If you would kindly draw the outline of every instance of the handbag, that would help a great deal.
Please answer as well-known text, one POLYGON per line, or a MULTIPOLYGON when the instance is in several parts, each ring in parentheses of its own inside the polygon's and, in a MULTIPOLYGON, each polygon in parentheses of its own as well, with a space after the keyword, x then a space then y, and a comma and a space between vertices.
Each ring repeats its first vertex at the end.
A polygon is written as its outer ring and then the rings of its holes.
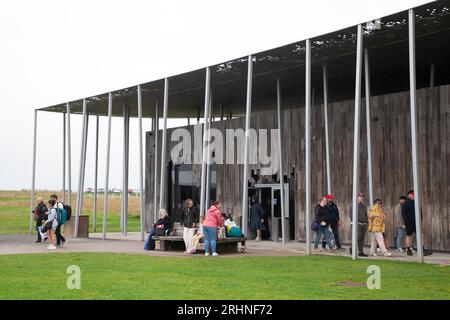
POLYGON ((317 232, 319 229, 319 224, 315 221, 313 222, 312 222, 311 226, 311 230, 315 232, 317 232))

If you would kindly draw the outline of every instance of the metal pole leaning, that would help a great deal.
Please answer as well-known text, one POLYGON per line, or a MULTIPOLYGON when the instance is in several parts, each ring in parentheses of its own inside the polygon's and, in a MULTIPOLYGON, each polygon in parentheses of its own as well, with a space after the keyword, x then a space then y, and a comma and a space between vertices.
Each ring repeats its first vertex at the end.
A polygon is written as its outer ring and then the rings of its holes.
POLYGON ((29 232, 32 233, 33 226, 34 212, 33 214, 34 209, 35 195, 35 188, 36 166, 36 158, 37 130, 37 109, 35 109, 34 112, 34 123, 33 144, 33 156, 32 175, 32 179, 31 196, 30 215, 29 232))
POLYGON ((106 165, 105 176, 106 174, 105 181, 104 201, 103 216, 103 225, 102 227, 103 239, 106 239, 107 216, 108 202, 109 180, 110 159, 111 133, 112 106, 112 93, 108 93, 108 122, 107 145, 106 165))
POLYGON ((140 211, 141 237, 141 241, 144 241, 144 182, 143 159, 143 142, 142 133, 143 135, 142 128, 142 90, 139 84, 137 88, 138 92, 138 113, 139 123, 138 127, 139 141, 139 172, 140 176, 139 180, 140 186, 140 211))
POLYGON ((168 110, 169 82, 168 78, 165 78, 164 83, 164 90, 163 113, 163 127, 161 151, 161 165, 160 172, 161 170, 160 183, 160 194, 159 209, 163 208, 165 200, 165 183, 166 179, 165 175, 166 173, 166 159, 167 137, 167 116, 168 110))
POLYGON ((278 154, 279 164, 280 186, 281 213, 282 227, 282 244, 286 244, 287 242, 285 230, 285 219, 286 215, 285 208, 286 208, 285 203, 284 180, 283 166, 282 149, 281 140, 282 142, 281 131, 281 94, 280 81, 277 77, 277 111, 278 133, 278 154))
POLYGON ((129 118, 129 108, 125 104, 125 161, 125 166, 124 164, 125 171, 124 176, 125 180, 124 191, 124 211, 123 228, 123 232, 124 236, 127 236, 128 224, 129 195, 128 191, 129 187, 129 125, 130 127, 129 118))
POLYGON ((363 248, 358 248, 357 238, 358 240, 358 201, 359 177, 359 162, 360 128, 361 91, 362 56, 363 39, 362 36, 362 26, 358 24, 357 31, 357 46, 356 67, 355 90, 355 107, 354 130, 353 166, 353 179, 352 202, 352 259, 355 260, 357 259, 358 250, 363 250, 363 248))
POLYGON ((212 90, 210 90, 210 100, 208 113, 207 132, 207 151, 206 172, 206 179, 205 186, 206 184, 205 206, 205 207, 207 211, 210 203, 210 186, 211 174, 210 176, 211 170, 211 150, 210 145, 211 135, 212 111, 212 102, 213 98, 212 94, 212 90))
POLYGON ((67 203, 71 206, 72 204, 72 200, 71 171, 71 127, 70 123, 71 117, 70 104, 68 103, 66 104, 67 120, 67 161, 68 181, 68 199, 67 203))
POLYGON ((206 161, 207 151, 206 147, 207 135, 207 126, 208 112, 210 104, 210 69, 211 68, 207 67, 205 77, 205 91, 204 114, 204 125, 202 145, 202 156, 201 179, 200 214, 203 217, 205 213, 205 201, 204 201, 206 193, 206 186, 205 182, 206 170, 206 161))
POLYGON ((96 118, 96 125, 95 146, 95 158, 94 179, 94 199, 93 208, 94 212, 93 223, 93 232, 96 232, 97 218, 97 207, 98 187, 98 161, 99 131, 99 116, 97 113, 96 118))
POLYGON ((66 175, 66 116, 64 111, 63 113, 63 129, 62 154, 62 161, 62 189, 61 200, 64 204, 66 201, 65 202, 66 175))
POLYGON ((156 222, 158 218, 158 208, 157 204, 158 198, 158 148, 158 135, 159 125, 158 108, 159 110, 158 100, 156 100, 155 107, 155 125, 153 129, 155 137, 154 136, 155 142, 155 149, 154 153, 155 157, 154 166, 154 222, 156 222))
POLYGON ((74 237, 76 238, 78 237, 78 233, 79 217, 81 213, 82 207, 81 201, 83 191, 82 187, 83 165, 84 154, 85 148, 84 148, 86 128, 87 110, 87 106, 86 99, 83 99, 83 111, 82 128, 81 145, 80 160, 79 179, 78 183, 77 204, 76 213, 74 227, 74 237))
POLYGON ((311 191, 311 48, 310 39, 306 39, 306 51, 305 74, 305 181, 305 193, 306 197, 305 206, 306 247, 306 251, 308 255, 311 254, 311 246, 310 223, 310 218, 312 210, 311 205, 312 192, 311 191))
POLYGON ((328 109, 328 78, 327 69, 326 65, 323 65, 323 87, 324 109, 324 115, 325 137, 326 160, 327 185, 327 193, 331 195, 331 175, 330 152, 330 145, 329 132, 328 109))
POLYGON ((368 180, 369 198, 369 202, 370 200, 369 206, 373 204, 374 199, 373 192, 373 172, 372 155, 371 132, 371 116, 370 99, 371 95, 370 82, 370 73, 369 54, 368 49, 364 49, 364 55, 365 77, 365 91, 366 113, 367 148, 368 166, 368 180))
POLYGON ((245 235, 247 235, 247 228, 248 206, 248 187, 249 165, 249 155, 250 133, 251 104, 252 102, 252 89, 253 67, 253 56, 249 54, 248 59, 247 87, 246 104, 246 115, 245 119, 246 123, 245 132, 245 138, 244 161, 244 168, 243 187, 242 210, 242 230, 245 235))
POLYGON ((410 101, 412 148, 413 179, 414 189, 414 202, 415 210, 416 230, 417 254, 419 262, 424 263, 423 253, 422 234, 421 209, 421 198, 419 164, 419 158, 418 154, 419 150, 418 142, 417 123, 417 114, 416 91, 416 67, 415 44, 415 19, 414 10, 410 9, 408 13, 409 17, 409 62, 410 84, 410 101))

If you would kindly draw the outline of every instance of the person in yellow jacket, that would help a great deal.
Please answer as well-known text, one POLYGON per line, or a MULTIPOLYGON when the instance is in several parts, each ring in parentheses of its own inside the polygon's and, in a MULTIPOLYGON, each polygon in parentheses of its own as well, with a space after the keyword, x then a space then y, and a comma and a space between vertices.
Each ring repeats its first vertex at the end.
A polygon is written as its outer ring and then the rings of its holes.
POLYGON ((388 252, 385 245, 383 234, 385 231, 385 214, 382 208, 382 201, 379 199, 375 199, 373 208, 369 212, 369 223, 368 230, 371 235, 371 247, 369 255, 372 256, 376 256, 376 251, 377 243, 380 248, 383 255, 386 256, 391 256, 391 253, 388 252))

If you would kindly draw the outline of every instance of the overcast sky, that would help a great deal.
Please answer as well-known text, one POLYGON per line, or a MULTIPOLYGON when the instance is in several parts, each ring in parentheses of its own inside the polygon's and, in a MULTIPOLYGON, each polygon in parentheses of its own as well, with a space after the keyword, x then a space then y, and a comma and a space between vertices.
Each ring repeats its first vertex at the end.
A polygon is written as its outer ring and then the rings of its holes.
MULTIPOLYGON (((424 0, 337 1, 333 0, 298 1, 236 0, 217 1, 211 0, 126 0, 79 0, 75 1, 53 0, 1 0, 0 5, 0 143, 0 190, 31 189, 32 141, 34 109, 114 90, 219 63, 252 53, 276 47, 380 17, 428 2, 424 0)), ((61 189, 62 159, 62 115, 40 112, 38 116, 38 147, 36 189, 61 189)), ((120 187, 122 174, 122 120, 114 119, 110 187, 120 187)), ((76 190, 80 157, 81 122, 79 116, 72 116, 72 188, 76 190)), ((137 122, 132 119, 130 129, 130 188, 138 188, 138 142, 137 122)), ((91 117, 85 187, 94 187, 94 144, 95 120, 91 117)), ((100 118, 100 148, 99 187, 104 185, 105 170, 106 118, 100 118)), ((144 129, 150 129, 150 120, 144 120, 144 129)), ((185 119, 171 124, 187 124, 185 119)))

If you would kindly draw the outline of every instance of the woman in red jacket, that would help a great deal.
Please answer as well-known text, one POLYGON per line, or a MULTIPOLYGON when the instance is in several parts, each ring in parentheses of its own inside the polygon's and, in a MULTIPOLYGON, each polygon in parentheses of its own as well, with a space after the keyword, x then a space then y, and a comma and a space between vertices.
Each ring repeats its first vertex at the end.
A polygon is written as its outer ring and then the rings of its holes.
POLYGON ((204 237, 205 252, 205 256, 209 256, 209 249, 211 246, 212 256, 217 256, 216 250, 216 246, 217 228, 219 227, 223 227, 223 222, 220 210, 221 206, 220 201, 216 200, 209 209, 206 214, 203 224, 203 231, 205 238, 204 237))

